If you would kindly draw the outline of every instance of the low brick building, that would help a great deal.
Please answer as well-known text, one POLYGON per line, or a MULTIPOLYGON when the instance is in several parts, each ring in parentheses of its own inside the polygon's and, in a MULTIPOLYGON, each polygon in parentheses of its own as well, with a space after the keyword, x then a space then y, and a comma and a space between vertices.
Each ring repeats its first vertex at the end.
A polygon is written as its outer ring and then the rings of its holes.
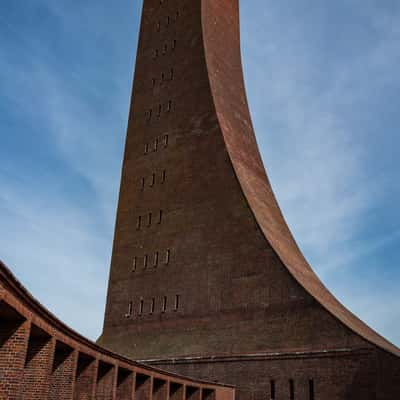
POLYGON ((121 184, 104 329, 99 343, 121 354, 189 376, 212 379, 236 385, 239 400, 256 399, 391 400, 400 398, 400 350, 373 331, 337 301, 316 276, 299 249, 285 222, 269 183, 258 149, 248 109, 241 65, 238 0, 144 0, 143 11, 121 184))

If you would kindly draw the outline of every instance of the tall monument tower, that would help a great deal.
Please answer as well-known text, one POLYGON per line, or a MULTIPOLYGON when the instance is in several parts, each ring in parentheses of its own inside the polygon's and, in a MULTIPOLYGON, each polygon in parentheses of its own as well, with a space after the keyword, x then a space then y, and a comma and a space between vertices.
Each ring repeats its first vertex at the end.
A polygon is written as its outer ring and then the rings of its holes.
POLYGON ((123 167, 104 328, 100 343, 119 353, 189 375, 220 380, 238 385, 240 399, 389 399, 400 398, 400 350, 373 331, 341 305, 320 282, 298 248, 284 220, 269 183, 258 149, 248 109, 241 67, 238 0, 144 0, 136 68, 123 167))

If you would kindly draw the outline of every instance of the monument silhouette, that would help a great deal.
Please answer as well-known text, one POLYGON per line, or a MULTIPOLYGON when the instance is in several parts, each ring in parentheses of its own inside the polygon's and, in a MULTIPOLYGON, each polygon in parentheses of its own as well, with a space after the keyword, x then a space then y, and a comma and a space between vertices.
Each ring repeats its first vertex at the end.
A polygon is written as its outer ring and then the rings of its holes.
POLYGON ((257 145, 248 108, 241 64, 238 0, 144 0, 115 232, 104 327, 99 343, 108 349, 151 365, 197 378, 205 378, 236 385, 238 399, 400 399, 400 350, 370 328, 344 307, 321 282, 305 259, 290 232, 269 183, 257 145))

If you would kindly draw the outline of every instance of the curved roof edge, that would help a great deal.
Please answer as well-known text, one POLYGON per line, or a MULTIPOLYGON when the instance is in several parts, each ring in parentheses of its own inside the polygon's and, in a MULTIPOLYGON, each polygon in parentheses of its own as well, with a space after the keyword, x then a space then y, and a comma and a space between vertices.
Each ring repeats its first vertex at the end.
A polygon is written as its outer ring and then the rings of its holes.
POLYGON ((341 304, 322 283, 306 260, 293 237, 280 209, 267 176, 259 151, 250 115, 246 94, 242 66, 240 44, 239 0, 202 0, 202 21, 205 52, 211 90, 219 122, 225 143, 235 172, 246 199, 263 234, 289 272, 306 291, 329 312, 352 331, 371 343, 388 352, 400 357, 400 349, 373 330, 341 304))

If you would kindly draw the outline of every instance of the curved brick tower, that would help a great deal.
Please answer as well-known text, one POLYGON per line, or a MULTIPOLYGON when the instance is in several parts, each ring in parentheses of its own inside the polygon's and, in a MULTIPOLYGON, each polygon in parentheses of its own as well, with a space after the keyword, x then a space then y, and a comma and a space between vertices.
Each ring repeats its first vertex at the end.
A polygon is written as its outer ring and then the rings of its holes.
POLYGON ((140 37, 125 152, 104 328, 100 343, 117 352, 192 376, 213 378, 238 385, 240 399, 391 399, 400 398, 400 350, 372 330, 340 304, 320 282, 298 248, 285 222, 268 181, 257 146, 248 109, 241 66, 239 30, 238 0, 144 0, 140 37))

